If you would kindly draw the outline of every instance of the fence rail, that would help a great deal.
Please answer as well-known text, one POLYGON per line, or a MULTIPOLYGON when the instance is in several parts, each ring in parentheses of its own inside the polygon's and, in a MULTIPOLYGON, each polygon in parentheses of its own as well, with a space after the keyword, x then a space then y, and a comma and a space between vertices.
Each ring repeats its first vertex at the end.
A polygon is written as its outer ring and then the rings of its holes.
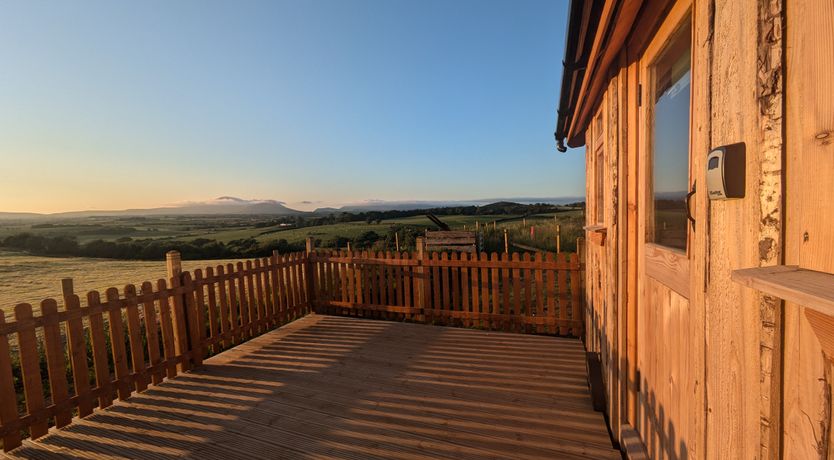
POLYGON ((34 439, 45 435, 50 424, 59 427, 69 424, 74 415, 85 417, 96 407, 109 407, 116 398, 121 400, 200 364, 204 357, 240 343, 307 313, 309 306, 306 284, 308 264, 306 254, 300 253, 253 260, 182 273, 178 266, 178 255, 169 261, 169 279, 143 283, 137 292, 136 285, 106 289, 104 300, 97 290, 86 294, 86 305, 73 291, 72 280, 63 280, 63 310, 59 311, 57 301, 49 298, 41 302, 38 316, 29 303, 15 306, 13 321, 9 322, 0 313, 0 437, 5 452, 19 446, 25 433, 34 439))
POLYGON ((517 332, 557 334, 581 337, 584 325, 581 308, 581 265, 577 254, 517 254, 482 254, 429 252, 419 245, 416 253, 312 251, 309 256, 312 263, 313 303, 315 309, 326 313, 373 317, 517 332))
POLYGON ((91 290, 83 298, 75 293, 71 279, 63 280, 62 310, 55 299, 42 300, 39 313, 29 304, 17 304, 11 322, 0 313, 0 439, 6 452, 20 445, 24 435, 36 439, 44 435, 50 426, 65 427, 74 416, 86 417, 97 407, 101 409, 201 364, 203 359, 313 311, 327 313, 519 332, 581 336, 583 328, 580 288, 582 266, 576 254, 498 255, 430 252, 420 243, 416 253, 329 252, 315 251, 310 239, 306 252, 246 261, 183 273, 177 252, 168 253, 168 279, 105 290, 104 294, 91 290))

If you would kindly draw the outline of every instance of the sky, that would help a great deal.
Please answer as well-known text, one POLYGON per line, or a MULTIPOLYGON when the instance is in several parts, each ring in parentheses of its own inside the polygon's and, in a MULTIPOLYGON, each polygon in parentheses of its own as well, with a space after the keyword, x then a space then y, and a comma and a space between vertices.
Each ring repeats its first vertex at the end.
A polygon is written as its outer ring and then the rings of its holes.
POLYGON ((0 11, 0 212, 56 212, 72 210, 142 208, 213 199, 219 196, 279 200, 299 209, 373 200, 460 200, 486 198, 580 196, 584 194, 584 152, 557 153, 553 138, 567 19, 567 0, 416 0, 279 0, 174 1, 1 2, 0 11))

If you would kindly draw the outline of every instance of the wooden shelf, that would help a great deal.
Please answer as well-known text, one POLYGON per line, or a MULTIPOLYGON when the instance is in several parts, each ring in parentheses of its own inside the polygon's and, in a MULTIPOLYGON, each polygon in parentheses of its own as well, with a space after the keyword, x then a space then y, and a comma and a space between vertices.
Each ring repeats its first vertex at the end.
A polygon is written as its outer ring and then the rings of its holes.
POLYGON ((734 281, 767 294, 772 295, 814 310, 827 315, 834 316, 834 274, 819 272, 800 268, 796 266, 778 266, 733 270, 731 277, 734 281))
POLYGON ((583 227, 584 230, 589 233, 588 236, 588 240, 600 246, 604 246, 607 233, 607 228, 603 225, 592 225, 583 227))

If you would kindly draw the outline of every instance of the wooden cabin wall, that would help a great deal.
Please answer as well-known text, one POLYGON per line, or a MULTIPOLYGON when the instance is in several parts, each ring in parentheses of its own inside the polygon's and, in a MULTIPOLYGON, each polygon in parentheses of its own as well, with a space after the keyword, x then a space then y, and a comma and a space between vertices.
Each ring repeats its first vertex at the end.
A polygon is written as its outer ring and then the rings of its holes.
POLYGON ((692 9, 693 47, 691 167, 698 186, 693 209, 697 224, 689 245, 691 280, 688 299, 645 275, 641 262, 647 254, 638 242, 645 214, 636 204, 647 177, 641 177, 636 101, 638 64, 625 52, 597 107, 602 124, 588 127, 587 174, 588 226, 596 226, 596 207, 604 207, 605 240, 587 232, 587 350, 600 353, 608 401, 606 409, 615 435, 624 427, 633 428, 652 458, 834 458, 833 388, 834 318, 741 286, 730 279, 735 269, 791 263, 834 274, 834 226, 830 225, 834 209, 834 99, 830 95, 830 76, 834 67, 834 3, 811 0, 694 0, 692 9), (705 194, 704 161, 710 148, 744 141, 747 153, 745 199, 709 202, 705 194), (600 202, 595 192, 595 171, 604 167, 604 196, 600 202), (601 165, 594 154, 602 146, 605 153, 601 165))
POLYGON ((600 105, 586 134, 587 143, 586 193, 588 204, 585 223, 590 229, 602 226, 603 230, 588 230, 586 237, 586 296, 588 331, 586 346, 588 351, 599 352, 603 371, 603 381, 606 391, 606 410, 613 432, 618 433, 621 421, 621 385, 619 373, 620 319, 619 315, 620 277, 619 230, 620 203, 623 190, 619 187, 619 179, 622 166, 620 160, 624 142, 622 120, 627 114, 622 110, 625 93, 625 81, 624 77, 616 76, 610 80, 600 105), (597 172, 601 169, 603 177, 602 201, 598 199, 597 186, 597 172), (598 208, 602 208, 602 222, 597 217, 598 208), (602 151, 602 163, 598 160, 602 151))
POLYGON ((774 49, 781 49, 780 32, 767 25, 781 16, 781 4, 767 0, 715 0, 713 8, 698 9, 700 34, 708 43, 709 73, 695 78, 709 78, 708 107, 709 119, 705 121, 711 148, 744 141, 747 153, 745 199, 707 202, 702 194, 697 204, 707 208, 705 312, 707 421, 706 452, 711 458, 760 458, 778 454, 779 406, 771 403, 779 398, 780 354, 779 349, 781 305, 779 301, 743 287, 731 280, 731 270, 777 264, 782 250, 782 198, 781 87, 773 82, 779 81, 782 69, 774 49))
MULTIPOLYGON (((646 179, 636 174, 636 65, 630 56, 615 73, 598 107, 605 121, 606 174, 605 223, 607 234, 603 247, 588 238, 588 348, 601 354, 608 397, 608 412, 615 434, 623 423, 634 427, 652 458, 834 458, 832 445, 831 366, 802 309, 733 283, 731 270, 783 263, 784 240, 800 230, 786 223, 783 206, 785 130, 789 146, 803 142, 822 147, 807 137, 826 129, 834 135, 834 112, 826 112, 813 128, 796 127, 794 131, 783 126, 782 20, 786 9, 796 15, 794 32, 808 38, 807 30, 832 30, 831 11, 817 11, 809 5, 821 4, 811 0, 695 0, 693 4, 692 168, 698 187, 693 209, 698 224, 690 244, 691 280, 689 300, 640 273, 643 253, 636 253, 633 222, 643 219, 642 210, 636 208, 635 187, 646 179), (704 161, 710 148, 743 141, 747 147, 746 196, 743 200, 708 201, 705 194, 704 161)), ((593 215, 595 155, 588 153, 588 225, 595 225, 593 215)), ((817 62, 820 56, 834 56, 834 38, 822 36, 825 47, 796 62, 817 62)), ((796 79, 830 74, 832 61, 823 61, 824 69, 796 68, 796 79)), ((807 104, 829 96, 817 87, 812 94, 807 86, 791 90, 806 96, 807 104)), ((586 134, 592 153, 596 140, 593 123, 586 134)), ((831 225, 819 235, 825 242, 834 240, 831 225)), ((796 115, 809 111, 807 105, 794 107, 796 115)), ((834 259, 819 254, 820 264, 834 259)), ((808 176, 795 178, 798 183, 808 183, 808 176)), ((833 177, 819 183, 830 185, 833 177)), ((786 261, 792 263, 788 246, 786 261)))
MULTIPOLYGON (((831 96, 831 76, 834 69, 834 3, 808 0, 786 0, 785 5, 787 26, 786 43, 786 82, 785 86, 787 175, 785 211, 785 263, 828 273, 834 273, 834 169, 834 100, 831 96)), ((783 448, 784 458, 834 459, 834 446, 832 442, 832 359, 834 355, 834 318, 816 312, 803 306, 788 302, 785 306, 784 329, 784 429, 783 448)))

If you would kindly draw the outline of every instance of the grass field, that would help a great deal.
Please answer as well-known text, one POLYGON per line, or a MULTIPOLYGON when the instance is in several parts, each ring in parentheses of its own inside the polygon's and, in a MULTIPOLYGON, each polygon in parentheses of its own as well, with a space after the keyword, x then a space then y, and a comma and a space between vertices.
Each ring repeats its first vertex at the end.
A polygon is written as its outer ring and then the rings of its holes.
MULTIPOLYGON (((290 242, 302 242, 310 235, 325 243, 339 237, 354 239, 365 232, 373 231, 383 237, 393 228, 409 227, 421 233, 425 229, 436 229, 430 220, 422 215, 371 223, 355 222, 299 228, 288 228, 276 226, 262 226, 263 220, 251 218, 194 218, 100 219, 89 219, 44 226, 40 225, 0 223, 0 238, 22 232, 53 236, 58 235, 76 236, 81 242, 95 239, 114 240, 125 237, 165 238, 186 241, 203 238, 226 242, 238 239, 253 238, 264 243, 284 238, 290 242)), ((12 252, 0 252, 0 309, 8 313, 16 303, 25 302, 35 304, 46 298, 60 295, 60 280, 72 276, 78 293, 115 287, 122 288, 128 283, 138 284, 147 280, 154 281, 165 276, 165 261, 136 261, 71 257, 41 257, 12 252)), ((510 242, 549 251, 555 250, 555 230, 557 224, 561 226, 562 252, 574 251, 576 238, 582 235, 583 211, 574 211, 525 217, 501 215, 497 216, 442 216, 442 220, 454 230, 473 229, 478 221, 483 231, 484 250, 488 252, 503 252, 503 231, 507 229, 510 242), (530 234, 530 226, 535 227, 535 237, 530 234)), ((184 269, 190 270, 226 262, 218 260, 184 261, 184 269)), ((377 250, 385 250, 383 239, 373 246, 377 250)), ((511 245, 510 251, 521 250, 511 245)))
MULTIPOLYGON (((211 239, 226 243, 235 240, 253 238, 263 243, 284 238, 291 243, 303 242, 309 235, 325 241, 339 237, 354 238, 370 230, 384 236, 392 226, 398 225, 415 227, 421 229, 435 229, 434 225, 426 216, 418 216, 384 220, 378 223, 350 222, 300 228, 262 225, 272 219, 267 217, 139 217, 109 218, 103 217, 76 219, 44 224, 37 224, 0 221, 0 239, 24 232, 46 236, 72 235, 81 243, 97 240, 114 241, 125 238, 142 239, 171 239, 179 241, 190 241, 200 238, 211 239)), ((520 216, 504 215, 474 215, 441 216, 442 221, 456 230, 472 229, 477 221, 483 224, 521 218, 520 216)), ((581 210, 562 213, 545 215, 530 218, 531 221, 553 219, 554 214, 560 220, 571 219, 581 215, 581 210)))
MULTIPOLYGON (((8 314, 16 304, 24 302, 33 304, 36 308, 40 301, 50 297, 59 298, 61 293, 61 280, 68 277, 74 279, 76 293, 83 295, 90 290, 103 290, 110 287, 122 288, 129 283, 139 285, 144 281, 155 281, 166 276, 165 262, 127 261, 106 259, 41 257, 9 252, 0 252, 0 309, 8 314)), ((184 270, 192 270, 234 261, 232 260, 213 260, 211 261, 183 261, 184 270)))

